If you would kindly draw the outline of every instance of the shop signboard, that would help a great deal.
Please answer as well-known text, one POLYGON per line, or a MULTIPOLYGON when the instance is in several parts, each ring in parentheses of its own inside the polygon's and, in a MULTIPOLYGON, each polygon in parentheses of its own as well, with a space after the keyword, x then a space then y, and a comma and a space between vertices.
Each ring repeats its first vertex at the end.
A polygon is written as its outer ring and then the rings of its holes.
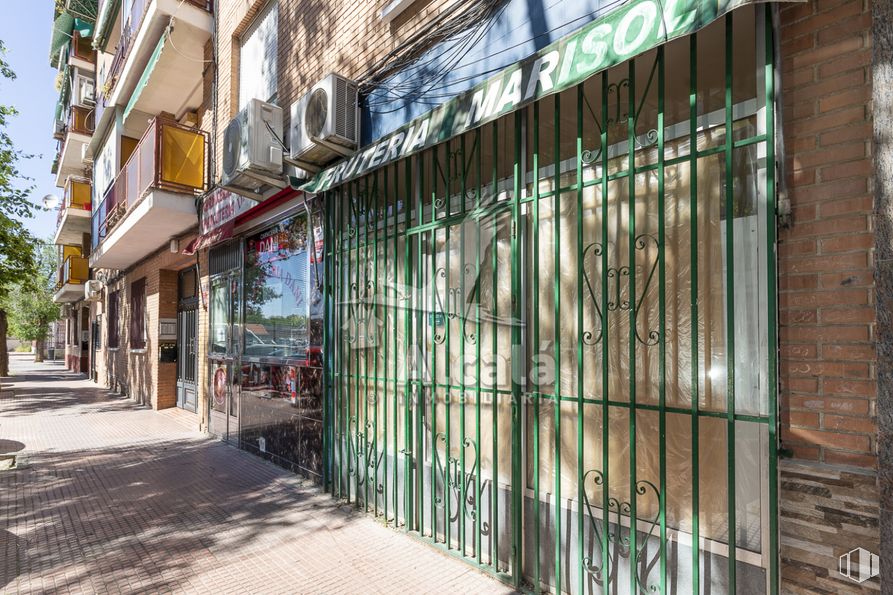
POLYGON ((702 28, 733 9, 753 2, 753 0, 633 0, 548 46, 414 120, 344 160, 318 174, 300 189, 309 193, 322 192, 374 169, 425 149, 484 124, 541 98, 570 88, 599 72, 676 38, 688 35, 702 28))

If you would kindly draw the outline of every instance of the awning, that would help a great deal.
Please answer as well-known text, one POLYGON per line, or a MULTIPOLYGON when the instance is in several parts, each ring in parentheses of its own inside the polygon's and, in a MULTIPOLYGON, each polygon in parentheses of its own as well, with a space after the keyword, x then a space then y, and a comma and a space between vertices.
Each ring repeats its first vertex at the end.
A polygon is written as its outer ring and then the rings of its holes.
POLYGON ((137 84, 123 113, 123 121, 126 121, 130 113, 135 106, 143 91, 147 85, 152 74, 161 57, 165 45, 167 40, 167 33, 165 32, 159 40, 137 84))
POLYGON ((192 240, 181 252, 186 255, 192 255, 201 250, 219 242, 229 239, 233 236, 234 226, 234 221, 230 220, 206 234, 201 235, 192 240))
POLYGON ((183 23, 171 27, 167 27, 156 44, 131 94, 123 113, 125 123, 130 114, 135 111, 151 114, 166 112, 178 114, 185 109, 195 109, 200 105, 201 99, 200 87, 202 76, 204 49, 204 37, 195 34, 197 30, 183 23))
POLYGON ((54 21, 49 58, 50 57, 50 66, 56 66, 59 59, 61 50, 70 42, 75 31, 82 37, 92 37, 93 33, 93 25, 88 21, 74 17, 67 12, 62 12, 54 21))
POLYGON ((51 66, 56 66, 58 61, 60 52, 64 46, 70 42, 75 19, 67 13, 63 12, 57 16, 54 21, 50 47, 49 60, 51 66))
POLYGON ((119 11, 121 2, 117 0, 106 0, 103 6, 102 12, 97 16, 93 44, 94 49, 105 51, 105 47, 119 11))
POLYGON ((676 38, 690 35, 736 8, 755 3, 756 0, 629 0, 609 13, 557 41, 408 123, 344 160, 322 171, 300 188, 306 192, 317 193, 360 176, 369 171, 423 150, 494 120, 542 98, 575 86, 595 74, 632 58, 676 38))

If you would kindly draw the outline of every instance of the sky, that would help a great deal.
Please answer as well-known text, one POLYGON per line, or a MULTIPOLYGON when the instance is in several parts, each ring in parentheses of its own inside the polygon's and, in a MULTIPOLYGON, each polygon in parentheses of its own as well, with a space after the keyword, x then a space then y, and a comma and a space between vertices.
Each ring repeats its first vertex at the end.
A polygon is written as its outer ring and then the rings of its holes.
MULTIPOLYGON (((56 70, 49 65, 49 52, 54 0, 30 0, 17 5, 15 18, 0 19, 0 37, 7 46, 6 59, 17 75, 16 81, 0 80, 0 104, 11 105, 19 109, 19 114, 8 122, 8 132, 17 148, 35 156, 19 163, 22 174, 33 180, 18 182, 20 187, 34 186, 30 199, 39 205, 44 195, 51 193, 61 197, 63 191, 55 186, 55 178, 50 171, 56 147, 52 134, 52 122, 58 93, 54 85, 56 70)), ((25 221, 26 226, 38 238, 51 238, 55 230, 56 213, 52 212, 38 212, 34 219, 25 221)))

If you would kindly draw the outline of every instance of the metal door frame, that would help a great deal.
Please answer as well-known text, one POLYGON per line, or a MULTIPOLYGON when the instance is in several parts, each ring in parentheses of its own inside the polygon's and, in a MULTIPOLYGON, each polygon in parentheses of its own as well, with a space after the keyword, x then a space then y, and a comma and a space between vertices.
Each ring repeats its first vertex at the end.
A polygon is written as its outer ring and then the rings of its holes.
POLYGON ((177 294, 178 298, 177 319, 177 375, 176 379, 177 401, 177 406, 193 412, 198 412, 198 315, 199 290, 198 271, 196 267, 191 267, 178 272, 177 294), (194 272, 195 292, 192 298, 183 299, 181 291, 185 274, 190 271, 194 272), (190 358, 193 378, 189 380, 184 378, 184 367, 188 366, 190 358), (193 398, 192 406, 188 408, 186 396, 191 388, 193 398), (191 326, 192 335, 189 339, 189 328, 185 326, 188 318, 192 318, 191 326))

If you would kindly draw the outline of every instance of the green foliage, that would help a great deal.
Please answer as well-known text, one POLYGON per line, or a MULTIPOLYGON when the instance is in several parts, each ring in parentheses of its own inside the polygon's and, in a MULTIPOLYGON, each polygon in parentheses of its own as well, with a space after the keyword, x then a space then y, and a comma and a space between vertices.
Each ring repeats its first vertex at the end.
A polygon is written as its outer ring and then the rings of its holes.
MULTIPOLYGON (((29 179, 22 175, 18 167, 19 160, 32 157, 16 149, 13 141, 5 129, 9 119, 17 114, 17 110, 12 106, 0 105, 0 300, 11 293, 14 287, 19 286, 30 290, 38 281, 37 260, 34 249, 37 242, 24 226, 21 220, 33 217, 38 208, 29 198, 32 188, 21 188, 17 186, 20 181, 29 179)), ((0 39, 0 77, 13 81, 16 76, 5 59, 6 47, 0 39)))
POLYGON ((4 300, 4 306, 8 313, 10 334, 19 339, 29 341, 39 341, 47 338, 49 331, 49 325, 60 318, 60 311, 58 305, 52 302, 52 295, 47 287, 43 287, 28 291, 21 286, 16 286, 4 300))

